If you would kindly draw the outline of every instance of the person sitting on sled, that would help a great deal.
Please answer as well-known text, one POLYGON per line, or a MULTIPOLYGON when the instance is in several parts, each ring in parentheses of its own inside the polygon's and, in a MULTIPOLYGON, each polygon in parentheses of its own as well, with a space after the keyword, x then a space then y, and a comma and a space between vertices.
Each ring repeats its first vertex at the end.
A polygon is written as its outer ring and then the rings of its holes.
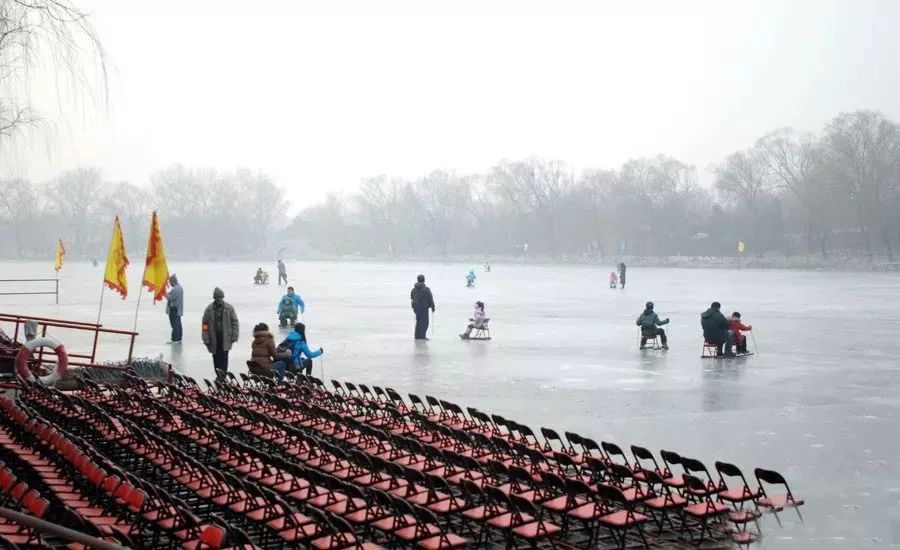
POLYGON ((666 331, 658 327, 669 323, 669 319, 660 320, 657 314, 654 310, 654 305, 652 301, 647 301, 644 312, 637 318, 636 325, 641 328, 640 348, 642 350, 647 340, 659 336, 663 350, 668 350, 666 331))
POLYGON ((263 282, 263 271, 260 266, 258 269, 254 277, 254 283, 257 284, 262 284, 263 282))
POLYGON ((467 327, 466 331, 459 336, 464 339, 469 338, 473 329, 479 329, 483 328, 486 318, 484 308, 484 303, 481 301, 476 301, 472 318, 469 319, 470 323, 467 327))
POLYGON ((615 272, 611 272, 609 276, 609 284, 610 288, 617 288, 618 282, 618 277, 616 273, 615 272))
POLYGON ((279 318, 279 326, 283 328, 294 325, 298 316, 296 303, 290 298, 286 296, 282 298, 282 300, 277 311, 279 318))
POLYGON ((729 320, 729 330, 733 331, 734 335, 734 340, 736 348, 736 353, 740 354, 744 354, 748 353, 746 336, 740 331, 752 331, 752 325, 744 325, 741 321, 741 314, 738 312, 733 312, 729 320))

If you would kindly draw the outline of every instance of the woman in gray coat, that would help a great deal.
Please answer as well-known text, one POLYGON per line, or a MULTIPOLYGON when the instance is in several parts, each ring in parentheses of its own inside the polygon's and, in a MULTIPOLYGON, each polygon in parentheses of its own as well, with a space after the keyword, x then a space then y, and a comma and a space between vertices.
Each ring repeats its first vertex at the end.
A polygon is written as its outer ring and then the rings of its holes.
POLYGON ((228 353, 233 343, 238 340, 239 332, 239 323, 234 308, 224 301, 224 292, 216 287, 213 292, 213 302, 205 309, 202 320, 202 336, 203 342, 213 357, 214 368, 218 371, 226 372, 228 368, 228 353))

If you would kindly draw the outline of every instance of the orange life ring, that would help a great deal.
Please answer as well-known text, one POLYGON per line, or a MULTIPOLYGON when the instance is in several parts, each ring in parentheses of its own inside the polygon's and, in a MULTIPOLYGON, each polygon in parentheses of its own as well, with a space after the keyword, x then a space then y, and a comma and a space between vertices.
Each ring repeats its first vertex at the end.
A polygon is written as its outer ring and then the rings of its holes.
POLYGON ((30 382, 39 381, 45 385, 52 385, 66 374, 68 365, 68 357, 64 346, 54 338, 46 336, 42 336, 25 342, 16 355, 15 362, 17 374, 25 380, 30 382), (37 347, 49 347, 53 349, 57 356, 57 361, 56 366, 48 375, 36 377, 28 367, 28 359, 37 347))

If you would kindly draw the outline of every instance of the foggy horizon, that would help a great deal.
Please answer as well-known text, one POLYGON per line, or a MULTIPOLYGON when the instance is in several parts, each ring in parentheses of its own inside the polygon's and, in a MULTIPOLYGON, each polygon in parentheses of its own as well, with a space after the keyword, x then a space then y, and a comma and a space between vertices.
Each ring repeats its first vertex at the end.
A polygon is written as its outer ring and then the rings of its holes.
POLYGON ((57 85, 41 86, 33 100, 57 125, 52 140, 33 136, 6 160, 9 176, 44 182, 76 167, 98 166, 108 181, 147 185, 151 173, 175 163, 228 171, 241 166, 264 172, 286 191, 292 213, 322 201, 329 192, 355 192, 362 178, 382 174, 412 180, 441 168, 461 175, 485 172, 502 159, 562 159, 575 173, 590 168, 617 169, 630 159, 665 154, 696 167, 700 182, 711 188, 710 166, 776 128, 789 127, 818 134, 837 113, 862 109, 881 110, 888 119, 900 119, 900 79, 891 55, 900 49, 900 5, 889 1, 763 3, 752 6, 707 1, 675 6, 660 1, 621 6, 577 3, 551 9, 534 3, 480 5, 466 2, 449 8, 403 2, 372 6, 360 1, 322 6, 276 2, 255 13, 246 13, 240 4, 202 2, 143 5, 96 0, 84 3, 108 52, 111 67, 108 107, 94 97, 95 108, 79 116, 52 116, 70 105, 56 101, 57 85))

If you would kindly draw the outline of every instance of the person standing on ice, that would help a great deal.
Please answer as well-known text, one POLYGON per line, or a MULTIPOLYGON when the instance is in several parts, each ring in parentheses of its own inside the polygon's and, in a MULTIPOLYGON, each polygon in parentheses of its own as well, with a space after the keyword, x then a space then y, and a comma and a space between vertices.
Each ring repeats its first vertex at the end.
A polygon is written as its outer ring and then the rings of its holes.
POLYGON ((224 292, 218 287, 213 290, 213 302, 206 307, 202 319, 202 340, 213 357, 213 362, 217 377, 220 371, 224 372, 228 370, 228 354, 233 344, 238 341, 239 333, 239 322, 234 308, 224 301, 224 292))
POLYGON ((278 277, 278 286, 280 286, 283 278, 285 285, 288 281, 286 273, 286 268, 284 263, 280 258, 277 263, 278 277))
POLYGON ((425 284, 425 279, 424 275, 420 274, 410 294, 411 306, 415 313, 416 321, 414 336, 415 340, 427 340, 426 336, 429 324, 429 315, 428 310, 435 311, 435 306, 431 290, 425 284))
POLYGON ((619 283, 621 284, 621 288, 624 289, 626 284, 626 271, 627 267, 624 262, 620 262, 618 266, 619 276, 619 283))
POLYGON ((183 289, 179 283, 176 275, 172 274, 169 279, 171 287, 166 294, 166 311, 169 317, 171 329, 171 339, 169 343, 176 344, 182 342, 182 323, 181 318, 184 312, 183 289))

